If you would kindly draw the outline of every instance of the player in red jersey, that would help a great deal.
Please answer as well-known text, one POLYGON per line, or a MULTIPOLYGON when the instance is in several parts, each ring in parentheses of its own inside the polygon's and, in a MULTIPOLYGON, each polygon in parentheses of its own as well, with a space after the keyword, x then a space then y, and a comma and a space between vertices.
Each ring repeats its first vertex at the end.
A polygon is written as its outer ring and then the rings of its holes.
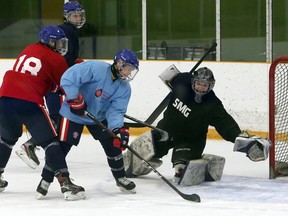
MULTIPOLYGON (((64 23, 58 26, 60 28, 64 31, 66 36, 68 40, 68 50, 64 57, 69 67, 70 67, 77 63, 83 62, 84 60, 78 58, 79 52, 79 45, 78 30, 85 24, 86 20, 85 10, 81 4, 76 1, 69 1, 64 4, 63 9, 64 23)), ((59 113, 60 108, 65 98, 62 92, 55 86, 54 90, 49 91, 45 98, 46 105, 49 111, 50 118, 52 119, 55 127, 57 130, 57 125, 61 117, 59 113)), ((36 153, 36 150, 39 150, 34 142, 32 138, 31 138, 21 145, 19 149, 14 152, 30 167, 34 169, 41 164, 36 153)))
POLYGON ((67 52, 67 47, 68 41, 63 30, 57 27, 51 26, 45 26, 39 32, 39 42, 26 47, 18 57, 14 65, 12 70, 7 71, 4 76, 2 85, 0 89, 0 183, 0 192, 7 188, 8 182, 3 179, 2 175, 10 157, 12 149, 22 134, 22 126, 25 125, 36 144, 44 149, 46 163, 54 173, 60 184, 62 192, 66 200, 85 199, 84 188, 71 183, 65 157, 62 152, 58 142, 57 135, 50 118, 44 106, 44 97, 53 85, 59 85, 61 76, 68 67, 63 55, 67 52))

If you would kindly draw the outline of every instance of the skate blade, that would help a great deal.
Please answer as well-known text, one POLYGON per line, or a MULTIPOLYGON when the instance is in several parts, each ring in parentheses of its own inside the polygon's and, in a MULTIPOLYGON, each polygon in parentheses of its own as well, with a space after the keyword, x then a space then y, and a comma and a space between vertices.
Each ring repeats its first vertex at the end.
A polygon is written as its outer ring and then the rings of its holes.
POLYGON ((45 196, 40 193, 37 192, 36 196, 35 194, 35 199, 40 200, 42 200, 45 196))
POLYGON ((23 162, 31 168, 34 169, 36 169, 37 165, 38 166, 34 161, 29 158, 24 150, 20 149, 21 150, 16 150, 15 152, 17 156, 21 159, 22 159, 23 162))
POLYGON ((6 188, 5 186, 4 188, 0 188, 0 192, 3 192, 6 188))
POLYGON ((124 193, 127 194, 135 194, 136 192, 135 188, 130 190, 126 190, 125 188, 121 187, 119 187, 119 190, 124 193))
POLYGON ((64 194, 64 199, 68 201, 72 201, 81 200, 86 198, 85 192, 83 191, 79 192, 76 194, 72 194, 72 192, 70 191, 66 192, 64 194))

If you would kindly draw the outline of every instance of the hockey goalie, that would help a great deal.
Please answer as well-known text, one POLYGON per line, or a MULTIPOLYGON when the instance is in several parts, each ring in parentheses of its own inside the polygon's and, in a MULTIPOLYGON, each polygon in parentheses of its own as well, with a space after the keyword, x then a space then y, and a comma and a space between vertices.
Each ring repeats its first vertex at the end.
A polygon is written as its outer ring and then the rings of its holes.
MULTIPOLYGON (((187 186, 200 184, 205 181, 217 181, 221 179, 225 163, 225 157, 209 154, 203 154, 205 147, 207 134, 209 126, 214 127, 221 137, 225 140, 234 144, 234 151, 242 152, 251 160, 255 162, 267 159, 271 142, 269 139, 255 136, 251 136, 246 132, 242 132, 234 118, 227 112, 222 103, 213 90, 215 83, 214 75, 211 70, 206 67, 202 67, 192 73, 180 73, 174 65, 172 65, 162 73, 160 78, 171 88, 172 94, 169 104, 164 112, 163 117, 157 124, 158 128, 168 132, 169 138, 164 141, 158 131, 154 130, 146 132, 133 141, 130 146, 155 168, 162 165, 162 157, 168 154, 168 150, 172 149, 172 156, 171 161, 175 170, 174 183, 187 186)), ((135 177, 148 174, 153 170, 129 151, 124 153, 124 161, 126 173, 131 177, 135 177)))

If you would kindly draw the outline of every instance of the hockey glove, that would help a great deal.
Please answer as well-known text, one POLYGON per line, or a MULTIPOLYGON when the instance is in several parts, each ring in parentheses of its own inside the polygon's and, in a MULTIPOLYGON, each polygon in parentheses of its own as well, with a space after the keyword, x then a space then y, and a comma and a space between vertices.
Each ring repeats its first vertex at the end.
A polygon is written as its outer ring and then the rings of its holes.
POLYGON ((246 153, 246 155, 250 160, 255 162, 259 161, 263 161, 267 159, 268 158, 269 150, 272 144, 270 140, 267 138, 263 138, 256 136, 251 136, 246 132, 241 132, 235 140, 234 151, 237 151, 246 153))
POLYGON ((125 150, 128 144, 129 140, 129 134, 130 136, 129 129, 124 127, 123 127, 121 128, 117 128, 113 129, 113 133, 119 137, 120 138, 115 138, 113 141, 113 145, 118 148, 119 148, 123 151, 125 150))
POLYGON ((54 84, 51 89, 50 91, 53 93, 55 93, 59 91, 60 89, 59 85, 54 84))
POLYGON ((54 84, 51 89, 50 92, 55 94, 56 93, 60 96, 65 95, 64 90, 59 86, 55 84, 54 84))
POLYGON ((82 96, 80 95, 79 94, 78 98, 70 100, 67 100, 67 102, 70 106, 70 111, 74 114, 78 115, 79 116, 83 116, 85 115, 84 112, 87 108, 87 105, 85 101, 84 101, 82 96))

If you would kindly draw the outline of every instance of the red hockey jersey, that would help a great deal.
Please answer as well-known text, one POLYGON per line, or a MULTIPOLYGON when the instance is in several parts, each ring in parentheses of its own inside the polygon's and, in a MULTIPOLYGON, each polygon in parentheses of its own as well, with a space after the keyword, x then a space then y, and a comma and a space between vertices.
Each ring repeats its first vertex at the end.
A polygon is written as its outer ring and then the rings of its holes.
POLYGON ((32 44, 26 47, 21 54, 17 58, 12 70, 7 71, 4 76, 1 88, 0 89, 0 97, 4 96, 9 97, 16 98, 32 102, 39 104, 44 104, 44 100, 43 98, 53 85, 53 84, 60 85, 60 79, 62 75, 68 67, 65 58, 56 52, 53 51, 44 45, 36 43, 38 44, 32 44))

